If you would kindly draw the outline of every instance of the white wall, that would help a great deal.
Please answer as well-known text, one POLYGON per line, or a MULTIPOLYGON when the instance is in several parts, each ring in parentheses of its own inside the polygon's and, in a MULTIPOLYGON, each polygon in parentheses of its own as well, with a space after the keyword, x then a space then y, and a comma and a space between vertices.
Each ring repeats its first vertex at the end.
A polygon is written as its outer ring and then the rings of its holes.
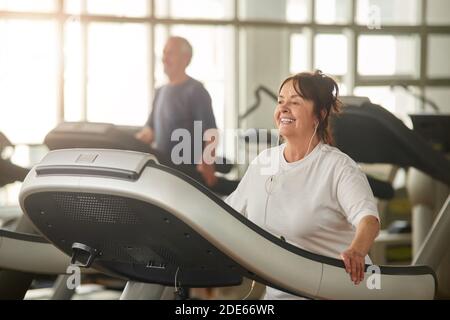
MULTIPOLYGON (((286 78, 289 74, 289 32, 280 28, 272 29, 267 28, 261 29, 248 28, 242 31, 240 38, 240 87, 241 91, 240 104, 240 112, 241 114, 250 106, 254 103, 254 91, 258 85, 264 85, 276 92, 282 80, 286 78)), ((286 13, 286 0, 265 2, 258 0, 250 0, 246 2, 246 10, 251 10, 252 14, 256 14, 276 19, 284 20, 286 13)), ((243 125, 246 128, 273 128, 274 126, 272 119, 273 112, 275 107, 275 102, 269 98, 265 97, 258 111, 252 114, 243 125)))

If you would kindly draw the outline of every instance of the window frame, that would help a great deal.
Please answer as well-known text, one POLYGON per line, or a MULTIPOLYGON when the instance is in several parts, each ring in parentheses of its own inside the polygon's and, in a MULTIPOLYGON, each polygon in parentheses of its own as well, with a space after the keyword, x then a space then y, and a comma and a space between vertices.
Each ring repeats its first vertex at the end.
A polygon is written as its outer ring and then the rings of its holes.
MULTIPOLYGON (((155 0, 148 0, 148 15, 143 17, 127 17, 92 14, 87 13, 86 0, 80 0, 82 5, 81 13, 77 15, 66 13, 64 9, 64 0, 57 0, 57 7, 55 12, 26 12, 0 11, 0 19, 21 19, 56 20, 58 27, 57 77, 58 81, 57 96, 57 121, 64 121, 64 34, 65 23, 68 19, 75 18, 79 19, 82 27, 83 57, 82 71, 83 79, 82 118, 86 121, 87 111, 87 27, 91 22, 140 23, 147 24, 150 30, 149 51, 149 102, 154 97, 155 74, 155 55, 153 49, 155 45, 155 26, 163 25, 169 28, 174 25, 232 26, 233 30, 234 42, 234 55, 233 59, 234 71, 233 99, 234 105, 238 106, 240 94, 239 73, 239 35, 242 29, 247 27, 276 28, 287 28, 291 34, 307 32, 308 62, 309 68, 313 69, 315 52, 314 38, 318 34, 326 33, 343 34, 348 38, 348 73, 337 79, 346 85, 348 92, 352 94, 355 87, 370 86, 387 86, 395 82, 418 87, 424 96, 427 88, 438 87, 450 87, 450 78, 429 78, 427 70, 427 61, 429 53, 428 39, 431 34, 441 34, 450 35, 450 25, 428 25, 427 20, 427 14, 428 0, 420 0, 421 12, 420 23, 416 25, 382 25, 381 29, 370 29, 366 26, 357 24, 356 19, 357 0, 351 0, 350 9, 350 22, 343 24, 318 24, 315 20, 315 14, 316 0, 309 0, 308 14, 311 18, 311 22, 300 23, 280 21, 240 19, 238 0, 233 0, 232 19, 179 19, 171 17, 156 17, 155 12, 155 0), (419 36, 419 73, 417 79, 403 76, 360 76, 357 71, 358 59, 358 37, 365 34, 378 35, 409 35, 413 34, 419 36)), ((232 116, 225 116, 225 127, 238 127, 238 107, 231 111, 232 116)))

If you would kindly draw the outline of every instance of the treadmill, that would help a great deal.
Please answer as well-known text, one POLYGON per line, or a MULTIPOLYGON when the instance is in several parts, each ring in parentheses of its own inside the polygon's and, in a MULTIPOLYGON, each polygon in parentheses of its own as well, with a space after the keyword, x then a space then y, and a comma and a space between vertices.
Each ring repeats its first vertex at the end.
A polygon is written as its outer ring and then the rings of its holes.
MULTIPOLYGON (((424 139, 418 142, 421 138, 414 134, 392 115, 380 107, 372 104, 367 99, 358 101, 346 104, 351 107, 343 110, 345 111, 338 118, 341 124, 335 127, 335 133, 339 147, 352 156, 357 161, 364 159, 368 162, 399 163, 403 166, 416 166, 425 172, 448 184, 450 168, 449 162, 438 152, 432 149, 424 139), (395 151, 395 155, 389 155, 389 151, 383 151, 383 145, 395 144, 399 150, 403 150, 405 154, 395 151), (353 121, 346 120, 347 111, 353 121), (376 125, 366 125, 372 122, 376 125)), ((0 268, 5 268, 5 265, 12 270, 23 268, 20 255, 34 250, 34 245, 42 242, 28 238, 29 242, 21 252, 15 251, 15 255, 9 256, 8 262, 3 260, 2 257, 7 257, 2 250, 11 250, 6 247, 7 239, 14 238, 12 234, 0 233, 0 268)), ((28 287, 25 283, 22 287, 16 282, 5 282, 11 285, 3 285, 5 279, 2 279, 0 273, 0 298, 7 297, 22 298, 28 287)), ((61 251, 47 242, 47 249, 52 250, 55 261, 59 259, 61 251)), ((34 228, 26 223, 24 227, 18 231, 22 233, 32 233, 34 228)), ((32 269, 34 259, 29 256, 28 265, 32 269)), ((47 262, 50 270, 53 259, 48 258, 47 262)), ((448 218, 448 213, 444 209, 442 216, 448 218)), ((15 241, 20 241, 16 236, 15 241)), ((6 281, 10 280, 7 276, 6 281)))
MULTIPOLYGON (((381 289, 371 289, 363 284, 356 286, 349 280, 342 261, 308 252, 285 242, 276 235, 267 232, 242 216, 201 184, 176 170, 159 164, 155 157, 148 154, 128 151, 92 149, 70 149, 50 152, 39 165, 35 166, 25 180, 20 195, 20 203, 23 210, 39 231, 52 243, 71 258, 72 263, 81 267, 91 267, 106 273, 129 281, 122 298, 136 297, 135 286, 144 283, 159 287, 169 286, 200 287, 236 285, 245 277, 299 296, 317 299, 433 299, 437 284, 433 270, 426 266, 380 267, 381 289)), ((366 277, 371 277, 371 273, 366 271, 366 277)))

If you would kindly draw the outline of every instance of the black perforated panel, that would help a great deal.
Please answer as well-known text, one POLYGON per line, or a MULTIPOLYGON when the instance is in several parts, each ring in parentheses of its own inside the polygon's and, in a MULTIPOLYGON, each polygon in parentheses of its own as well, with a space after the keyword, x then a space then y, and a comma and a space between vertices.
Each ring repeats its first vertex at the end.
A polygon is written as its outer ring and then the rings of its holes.
POLYGON ((98 253, 93 265, 101 270, 132 280, 173 285, 175 276, 185 286, 218 286, 239 284, 243 278, 237 273, 238 265, 221 252, 182 221, 163 209, 138 200, 119 196, 90 193, 68 192, 44 192, 31 195, 24 200, 26 212, 37 227, 49 240, 68 254, 72 255, 72 244, 76 242, 95 249, 98 253))
POLYGON ((132 211, 125 200, 122 198, 105 195, 55 193, 53 196, 56 203, 62 214, 76 221, 88 221, 93 223, 136 224, 138 223, 136 216, 132 211))

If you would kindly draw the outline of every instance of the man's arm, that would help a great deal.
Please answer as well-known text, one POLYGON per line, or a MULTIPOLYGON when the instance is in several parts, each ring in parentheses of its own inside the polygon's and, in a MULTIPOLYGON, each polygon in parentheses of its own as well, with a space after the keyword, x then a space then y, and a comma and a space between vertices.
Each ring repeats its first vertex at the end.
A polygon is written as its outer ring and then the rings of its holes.
POLYGON ((215 152, 218 142, 218 129, 209 129, 204 133, 205 142, 205 146, 203 151, 201 163, 197 165, 197 170, 201 173, 204 180, 206 184, 210 187, 214 186, 217 182, 217 178, 215 175, 215 152))
POLYGON ((154 140, 154 133, 153 129, 154 125, 154 118, 155 104, 158 94, 159 90, 156 90, 155 94, 155 98, 153 102, 153 106, 149 116, 144 126, 140 131, 135 134, 135 138, 145 143, 150 145, 154 140))
POLYGON ((197 165, 197 169, 201 174, 207 186, 212 187, 217 183, 217 178, 215 175, 215 152, 218 142, 218 132, 212 107, 212 100, 209 94, 205 88, 201 85, 194 96, 193 105, 193 117, 194 121, 201 121, 203 130, 203 137, 204 145, 201 163, 197 165))
POLYGON ((153 142, 154 138, 154 134, 153 129, 148 126, 144 126, 140 131, 135 134, 135 138, 145 143, 150 145, 153 142))

